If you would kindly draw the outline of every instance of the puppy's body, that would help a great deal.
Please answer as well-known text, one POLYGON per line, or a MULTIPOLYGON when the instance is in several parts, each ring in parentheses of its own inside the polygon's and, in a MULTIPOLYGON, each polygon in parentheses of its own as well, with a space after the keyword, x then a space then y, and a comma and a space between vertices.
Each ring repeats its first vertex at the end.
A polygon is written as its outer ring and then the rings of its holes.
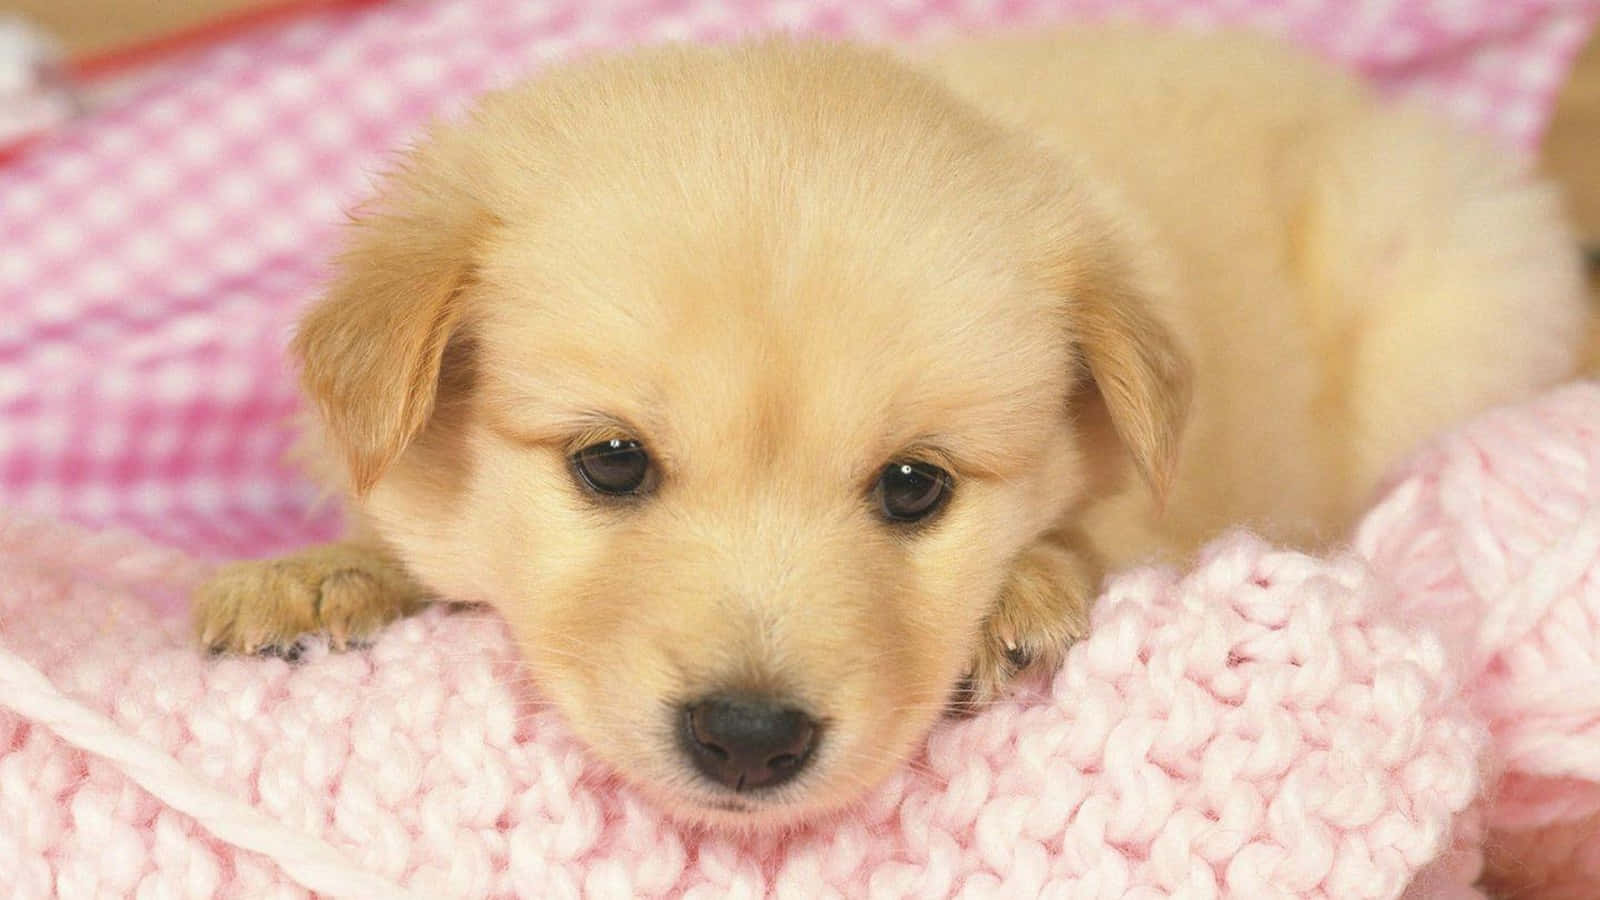
POLYGON ((960 45, 933 58, 932 68, 983 109, 1032 133, 1058 153, 1076 158, 1123 199, 1125 219, 1142 227, 1146 252, 1166 283, 1149 297, 1194 367, 1194 402, 1166 515, 1155 515, 1148 492, 1132 489, 1090 511, 1086 529, 1109 561, 1132 562, 1158 547, 1184 552, 1231 524, 1248 524, 1281 540, 1307 546, 1338 539, 1395 457, 1448 422, 1571 374, 1574 335, 1583 333, 1580 274, 1553 190, 1529 185, 1510 161, 1414 112, 1378 105, 1362 86, 1286 49, 1259 40, 1116 31, 960 45))
POLYGON ((243 565, 200 595, 199 622, 208 643, 244 650, 287 639, 311 622, 345 632, 409 609, 421 593, 493 603, 507 615, 540 684, 602 756, 686 815, 747 825, 845 804, 909 752, 963 676, 981 700, 1031 660, 1050 665, 1081 630, 1104 567, 1185 552, 1234 522, 1304 546, 1337 539, 1395 456, 1439 425, 1570 375, 1584 316, 1575 256, 1551 196, 1485 149, 1408 113, 1382 108, 1346 78, 1253 40, 1099 30, 1071 36, 965 44, 901 61, 851 48, 774 44, 718 50, 661 50, 578 65, 485 101, 471 123, 437 130, 367 213, 328 299, 308 315, 297 344, 332 468, 368 535, 315 558, 243 565), (775 767, 734 771, 699 715, 729 698, 804 722, 775 767), (582 461, 594 447, 627 445, 648 456, 648 477, 616 497, 597 489, 582 461), (939 472, 938 504, 911 522, 885 500, 899 470, 939 472))

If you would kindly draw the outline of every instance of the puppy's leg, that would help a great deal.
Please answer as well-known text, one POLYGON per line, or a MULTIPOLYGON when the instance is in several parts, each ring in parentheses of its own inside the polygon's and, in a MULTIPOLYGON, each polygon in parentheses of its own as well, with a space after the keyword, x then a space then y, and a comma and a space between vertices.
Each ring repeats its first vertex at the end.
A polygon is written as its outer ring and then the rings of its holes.
POLYGON ((362 536, 314 547, 286 557, 238 562, 225 566, 193 596, 193 620, 201 642, 213 651, 250 653, 287 649, 302 634, 327 631, 335 647, 342 649, 351 641, 362 639, 386 623, 419 610, 427 601, 427 593, 377 541, 362 536))
POLYGON ((1059 666, 1068 647, 1087 633, 1089 611, 1100 582, 1102 567, 1068 529, 1049 532, 1024 550, 1015 561, 997 605, 983 624, 976 655, 959 703, 970 708, 996 699, 1016 675, 1030 669, 1051 670, 1059 666))

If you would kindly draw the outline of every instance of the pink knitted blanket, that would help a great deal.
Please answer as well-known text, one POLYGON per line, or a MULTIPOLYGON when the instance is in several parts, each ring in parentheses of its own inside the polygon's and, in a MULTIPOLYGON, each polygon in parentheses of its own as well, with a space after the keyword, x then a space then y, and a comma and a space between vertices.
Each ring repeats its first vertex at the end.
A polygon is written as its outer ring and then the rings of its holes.
POLYGON ((369 651, 335 654, 314 646, 303 661, 201 657, 190 644, 174 602, 201 574, 196 562, 138 540, 13 519, 0 528, 0 893, 8 897, 386 897, 758 897, 1471 897, 1488 851, 1497 883, 1540 897, 1593 898, 1600 860, 1600 384, 1576 384, 1525 406, 1493 412, 1420 452, 1362 526, 1353 553, 1329 560, 1276 550, 1242 534, 1219 540, 1191 572, 1135 571, 1115 579, 1095 609, 1095 627, 1050 685, 967 721, 940 725, 920 757, 852 813, 789 835, 742 838, 684 830, 600 769, 528 689, 499 623, 489 613, 434 611, 391 627, 369 651))
POLYGON ((588 48, 667 39, 717 40, 773 28, 883 40, 967 29, 1054 25, 1118 15, 1190 27, 1247 26, 1290 38, 1527 151, 1535 145, 1566 64, 1600 11, 1600 0, 801 0, 409 0, 256 33, 177 61, 0 171, 0 510, 0 701, 0 897, 245 897, 522 896, 1085 897, 1464 896, 1487 851, 1497 878, 1532 895, 1591 899, 1600 877, 1600 640, 1596 563, 1600 388, 1584 385, 1488 418, 1423 453, 1369 519, 1349 558, 1313 560, 1233 536, 1190 573, 1134 572, 1115 582, 1098 608, 1098 626, 1053 684, 970 722, 942 725, 922 757, 851 816, 781 839, 742 841, 681 831, 602 773, 525 688, 499 625, 485 614, 434 612, 393 627, 371 651, 334 656, 314 647, 304 662, 198 659, 186 641, 180 605, 207 557, 272 552, 330 532, 337 523, 308 515, 314 489, 280 465, 295 397, 282 357, 285 330, 321 283, 330 233, 389 149, 472 94, 588 48), (20 510, 134 530, 195 554, 21 516, 20 510))

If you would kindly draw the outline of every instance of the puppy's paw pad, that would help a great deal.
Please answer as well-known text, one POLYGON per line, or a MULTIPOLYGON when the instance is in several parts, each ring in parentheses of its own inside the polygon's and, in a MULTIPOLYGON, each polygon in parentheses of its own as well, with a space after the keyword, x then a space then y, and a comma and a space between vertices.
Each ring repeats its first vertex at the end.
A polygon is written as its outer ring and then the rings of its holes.
POLYGON ((281 659, 290 664, 296 664, 300 662, 307 651, 312 647, 308 636, 302 636, 285 645, 271 645, 263 647, 256 652, 257 656, 276 658, 281 659))

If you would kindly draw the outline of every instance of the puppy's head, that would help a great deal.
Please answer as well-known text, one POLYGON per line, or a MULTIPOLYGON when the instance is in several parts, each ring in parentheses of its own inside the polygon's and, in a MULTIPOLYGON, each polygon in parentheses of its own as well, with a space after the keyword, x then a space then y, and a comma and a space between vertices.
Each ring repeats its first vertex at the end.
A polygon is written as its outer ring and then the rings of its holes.
POLYGON ((583 64, 483 102, 470 122, 434 132, 363 215, 331 295, 306 318, 296 344, 328 441, 375 525, 420 577, 448 597, 493 603, 511 623, 538 683, 600 756, 684 816, 761 825, 843 805, 892 770, 931 726, 972 657, 980 622, 995 603, 1013 557, 1097 488, 1095 421, 1107 423, 1143 477, 1159 485, 1171 468, 1182 396, 1175 353, 1141 302, 1135 264, 1102 207, 1049 160, 901 65, 873 54, 835 47, 771 44, 719 50, 666 50, 583 64))

